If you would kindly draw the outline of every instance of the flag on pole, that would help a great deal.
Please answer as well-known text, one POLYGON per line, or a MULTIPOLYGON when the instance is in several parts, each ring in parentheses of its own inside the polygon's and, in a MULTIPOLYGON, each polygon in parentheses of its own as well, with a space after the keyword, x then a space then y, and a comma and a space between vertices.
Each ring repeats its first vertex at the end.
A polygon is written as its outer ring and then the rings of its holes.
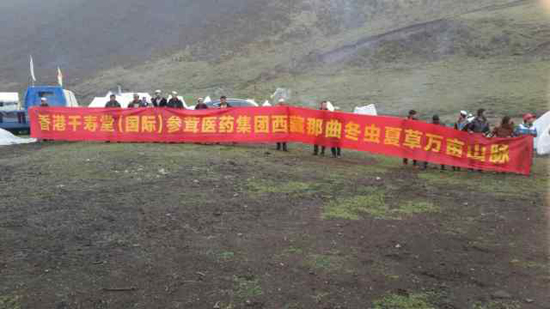
POLYGON ((30 57, 30 69, 31 77, 34 83, 35 81, 36 83, 36 79, 34 69, 34 65, 32 55, 30 57))
POLYGON ((59 66, 58 65, 57 71, 58 69, 57 79, 58 77, 58 83, 62 88, 63 86, 63 75, 59 66))

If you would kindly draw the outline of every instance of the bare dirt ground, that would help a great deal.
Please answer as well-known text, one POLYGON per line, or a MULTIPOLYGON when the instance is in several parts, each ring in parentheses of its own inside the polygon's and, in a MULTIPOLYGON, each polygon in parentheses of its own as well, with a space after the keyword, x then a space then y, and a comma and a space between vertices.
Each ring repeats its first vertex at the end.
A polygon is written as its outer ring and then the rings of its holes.
POLYGON ((550 278, 547 158, 536 158, 532 177, 486 173, 439 171, 434 167, 426 171, 402 166, 399 160, 346 151, 343 158, 313 157, 308 147, 291 145, 291 153, 274 152, 272 146, 67 143, 45 143, 0 148, 0 309, 31 308, 312 308, 334 309, 354 308, 535 309, 550 308, 550 278))

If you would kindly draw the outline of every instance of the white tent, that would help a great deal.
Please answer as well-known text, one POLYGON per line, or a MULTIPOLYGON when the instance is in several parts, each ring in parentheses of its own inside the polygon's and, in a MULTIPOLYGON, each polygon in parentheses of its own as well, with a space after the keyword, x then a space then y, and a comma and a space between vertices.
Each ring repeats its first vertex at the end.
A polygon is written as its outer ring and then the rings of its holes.
POLYGON ((17 110, 21 108, 20 107, 19 94, 15 92, 0 92, 0 110, 9 111, 17 110))
POLYGON ((336 107, 329 101, 327 101, 327 109, 332 112, 333 112, 338 109, 340 109, 336 107))
POLYGON ((535 139, 535 143, 534 147, 538 150, 538 145, 540 140, 543 135, 543 131, 548 128, 550 127, 550 110, 543 115, 537 119, 534 123, 535 128, 536 128, 538 133, 538 137, 536 138, 535 139))
POLYGON ((33 143, 37 140, 33 138, 20 138, 5 130, 0 128, 0 146, 14 145, 19 144, 33 143))
POLYGON ((271 107, 272 106, 268 100, 267 100, 261 105, 264 107, 271 107))
POLYGON ((208 103, 212 102, 212 100, 210 96, 207 96, 203 101, 203 103, 208 103))
POLYGON ((377 116, 377 110, 375 105, 374 104, 370 104, 370 105, 359 107, 355 107, 354 112, 355 114, 368 115, 377 116))
POLYGON ((246 101, 255 106, 256 107, 260 106, 259 105, 254 99, 247 99, 246 101))
POLYGON ((537 128, 538 134, 537 147, 536 149, 538 154, 541 155, 550 154, 550 126, 549 124, 546 128, 539 132, 537 128))
MULTIPOLYGON (((115 92, 116 98, 116 100, 120 103, 122 108, 127 108, 128 105, 133 99, 134 92, 130 92, 128 93, 124 93, 116 94, 115 92)), ((96 97, 88 107, 93 108, 104 108, 107 102, 109 101, 111 93, 109 93, 104 97, 96 97)), ((138 92, 139 97, 141 100, 144 96, 150 104, 151 101, 151 97, 149 93, 142 93, 138 92)))

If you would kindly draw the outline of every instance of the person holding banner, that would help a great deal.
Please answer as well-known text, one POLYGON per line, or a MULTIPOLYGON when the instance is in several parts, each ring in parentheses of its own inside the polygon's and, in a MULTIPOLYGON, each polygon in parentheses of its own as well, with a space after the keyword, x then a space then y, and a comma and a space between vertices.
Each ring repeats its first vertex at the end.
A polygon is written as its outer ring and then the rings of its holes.
POLYGON ((510 121, 510 117, 505 115, 502 119, 501 124, 500 126, 494 128, 491 134, 492 137, 495 136, 499 138, 509 138, 514 136, 515 135, 514 130, 514 126, 513 122, 510 121))
POLYGON ((184 109, 184 107, 183 102, 178 98, 178 94, 175 90, 174 92, 173 90, 171 99, 168 101, 166 107, 170 108, 183 109, 184 109))
MULTIPOLYGON (((325 151, 326 147, 324 146, 320 146, 316 144, 314 146, 314 151, 313 155, 316 156, 319 154, 319 148, 321 148, 320 155, 323 156, 325 155, 325 151)), ((320 104, 320 108, 318 109, 324 111, 328 110, 327 105, 327 101, 323 101, 320 104)))
POLYGON ((49 107, 49 105, 47 101, 47 98, 46 97, 42 97, 40 100, 40 107, 49 107))
MULTIPOLYGON (((276 150, 279 151, 281 150, 285 152, 288 152, 287 146, 287 142, 277 142, 276 146, 277 144, 276 150)), ((284 99, 280 99, 278 102, 277 106, 286 106, 286 104, 284 99)))
POLYGON ((195 111, 196 110, 208 109, 208 106, 203 102, 203 98, 199 98, 197 101, 197 103, 195 107, 195 111))
POLYGON ((465 130, 471 133, 478 133, 486 135, 491 132, 490 131, 490 126, 485 115, 485 109, 481 108, 477 110, 477 117, 470 123, 466 126, 465 130))
POLYGON ((468 123, 468 122, 467 118, 468 114, 466 111, 462 110, 463 111, 460 111, 459 117, 457 121, 454 125, 454 127, 456 130, 463 131, 466 126, 468 123))
POLYGON ((128 108, 136 108, 143 107, 143 103, 139 98, 139 94, 135 93, 133 96, 134 99, 128 104, 128 108))
MULTIPOLYGON (((435 114, 437 115, 433 115, 432 120, 432 124, 437 125, 446 126, 440 122, 440 120, 439 115, 435 114)), ((423 169, 426 170, 428 166, 428 162, 424 162, 424 164, 423 169)), ((441 171, 445 171, 446 169, 445 165, 441 164, 441 171)))
MULTIPOLYGON (((418 120, 417 116, 417 112, 414 110, 410 110, 406 119, 409 120, 418 120)), ((404 158, 403 160, 403 164, 406 165, 408 165, 409 158, 404 158)), ((413 160, 413 166, 417 166, 417 160, 413 160)))
POLYGON ((153 107, 166 107, 167 103, 167 100, 161 96, 161 90, 156 90, 155 93, 155 98, 153 98, 151 102, 152 102, 153 107))
POLYGON ((220 103, 219 107, 220 109, 229 108, 231 107, 231 105, 227 103, 227 97, 225 96, 221 96, 220 99, 220 103))
POLYGON ((106 103, 105 108, 121 108, 121 107, 120 103, 116 100, 116 95, 112 94, 111 93, 109 102, 106 103))
POLYGON ((530 135, 534 137, 538 137, 538 133, 536 127, 534 127, 533 123, 535 119, 535 118, 532 114, 528 113, 523 116, 523 118, 524 122, 517 127, 514 133, 518 136, 526 135, 530 135))

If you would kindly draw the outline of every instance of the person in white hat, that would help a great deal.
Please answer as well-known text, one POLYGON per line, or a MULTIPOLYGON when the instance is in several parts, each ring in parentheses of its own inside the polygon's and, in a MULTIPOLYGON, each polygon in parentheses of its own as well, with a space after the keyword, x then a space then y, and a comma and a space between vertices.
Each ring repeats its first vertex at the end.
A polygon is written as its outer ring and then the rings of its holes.
POLYGON ((468 113, 466 111, 462 110, 463 111, 460 111, 459 117, 454 125, 454 127, 456 130, 463 131, 468 122, 467 117, 468 117, 468 113))
POLYGON ((40 100, 40 107, 49 107, 49 105, 47 101, 47 98, 43 97, 40 100))
POLYGON ((172 96, 169 101, 168 101, 166 106, 169 108, 184 109, 184 107, 183 102, 178 98, 178 94, 176 91, 172 91, 172 96))
MULTIPOLYGON (((278 142, 277 145, 276 150, 279 151, 281 150, 288 153, 287 142, 278 142)), ((287 106, 284 99, 280 98, 277 104, 277 106, 287 106)))
POLYGON ((151 101, 153 107, 166 107, 167 103, 167 102, 166 98, 162 97, 161 94, 162 93, 161 90, 156 90, 155 92, 155 96, 151 101))

